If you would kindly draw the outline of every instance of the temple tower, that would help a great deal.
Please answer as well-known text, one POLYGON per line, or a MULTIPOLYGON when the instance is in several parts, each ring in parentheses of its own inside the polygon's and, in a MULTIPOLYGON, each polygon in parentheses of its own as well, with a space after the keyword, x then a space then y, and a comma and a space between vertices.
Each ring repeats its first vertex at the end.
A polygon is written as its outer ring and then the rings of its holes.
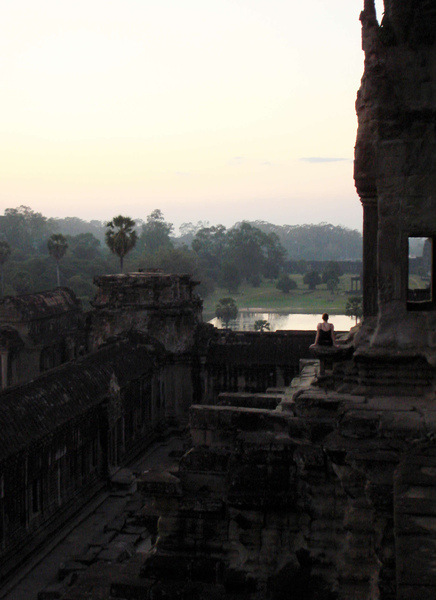
POLYGON ((391 362, 399 359, 413 365, 421 360, 423 369, 436 364, 436 131, 436 6, 428 0, 385 0, 384 18, 378 22, 373 0, 366 0, 361 16, 363 49, 365 53, 365 69, 356 103, 359 124, 355 152, 355 184, 364 209, 364 324, 356 342, 356 361, 375 358, 391 362), (424 244, 424 255, 415 278, 410 257, 416 244, 424 244))

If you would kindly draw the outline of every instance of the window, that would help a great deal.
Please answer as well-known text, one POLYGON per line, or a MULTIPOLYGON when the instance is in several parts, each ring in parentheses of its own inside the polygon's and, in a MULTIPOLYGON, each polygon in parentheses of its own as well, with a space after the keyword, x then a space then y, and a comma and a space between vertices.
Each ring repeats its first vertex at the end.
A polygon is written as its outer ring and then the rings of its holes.
POLYGON ((432 237, 409 237, 408 242, 408 275, 407 306, 409 310, 428 310, 436 308, 436 295, 435 278, 433 272, 433 267, 436 263, 435 254, 436 245, 432 237))
POLYGON ((33 479, 31 487, 31 508, 33 514, 40 512, 42 508, 42 496, 41 479, 33 479))

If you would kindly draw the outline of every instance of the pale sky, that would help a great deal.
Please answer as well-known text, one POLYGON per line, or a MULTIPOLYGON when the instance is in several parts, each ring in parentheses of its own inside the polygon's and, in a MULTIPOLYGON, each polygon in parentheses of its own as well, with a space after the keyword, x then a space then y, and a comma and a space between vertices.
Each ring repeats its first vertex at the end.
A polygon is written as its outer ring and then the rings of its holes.
MULTIPOLYGON (((0 211, 24 204, 47 216, 77 216, 86 220, 108 220, 118 214, 144 219, 157 207, 177 226, 186 221, 231 224, 241 219, 264 220, 279 224, 317 223, 324 221, 361 229, 362 212, 351 174, 357 123, 354 104, 363 70, 359 16, 364 0, 73 0, 3 0, 0 12, 0 211)), ((376 3, 380 19, 383 9, 381 0, 376 3)))

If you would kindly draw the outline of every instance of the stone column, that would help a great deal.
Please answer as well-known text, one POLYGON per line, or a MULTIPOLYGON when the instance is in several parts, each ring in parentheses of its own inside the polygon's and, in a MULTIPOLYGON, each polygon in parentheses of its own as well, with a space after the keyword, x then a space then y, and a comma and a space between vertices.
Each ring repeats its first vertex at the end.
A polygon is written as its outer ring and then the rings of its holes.
POLYGON ((1 366, 1 385, 2 389, 6 389, 8 385, 8 351, 6 351, 2 350, 0 354, 1 366))
POLYGON ((362 198, 363 212, 363 317, 377 316, 378 311, 378 306, 377 259, 378 214, 376 198, 362 198))

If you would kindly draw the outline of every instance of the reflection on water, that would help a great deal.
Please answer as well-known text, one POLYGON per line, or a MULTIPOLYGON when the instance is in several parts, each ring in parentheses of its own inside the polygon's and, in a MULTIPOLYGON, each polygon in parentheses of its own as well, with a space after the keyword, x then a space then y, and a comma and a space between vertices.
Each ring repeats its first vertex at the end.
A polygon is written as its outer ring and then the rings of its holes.
MULTIPOLYGON (((265 320, 269 322, 270 326, 270 331, 285 330, 312 330, 315 332, 317 325, 321 320, 321 315, 317 314, 291 314, 263 313, 244 311, 240 311, 237 320, 230 322, 230 329, 242 331, 254 331, 254 323, 258 320, 265 320)), ((355 318, 344 315, 332 315, 329 320, 334 326, 336 331, 347 331, 355 325, 355 318)), ((215 318, 208 322, 212 324, 217 328, 221 328, 221 323, 219 319, 215 318)))

